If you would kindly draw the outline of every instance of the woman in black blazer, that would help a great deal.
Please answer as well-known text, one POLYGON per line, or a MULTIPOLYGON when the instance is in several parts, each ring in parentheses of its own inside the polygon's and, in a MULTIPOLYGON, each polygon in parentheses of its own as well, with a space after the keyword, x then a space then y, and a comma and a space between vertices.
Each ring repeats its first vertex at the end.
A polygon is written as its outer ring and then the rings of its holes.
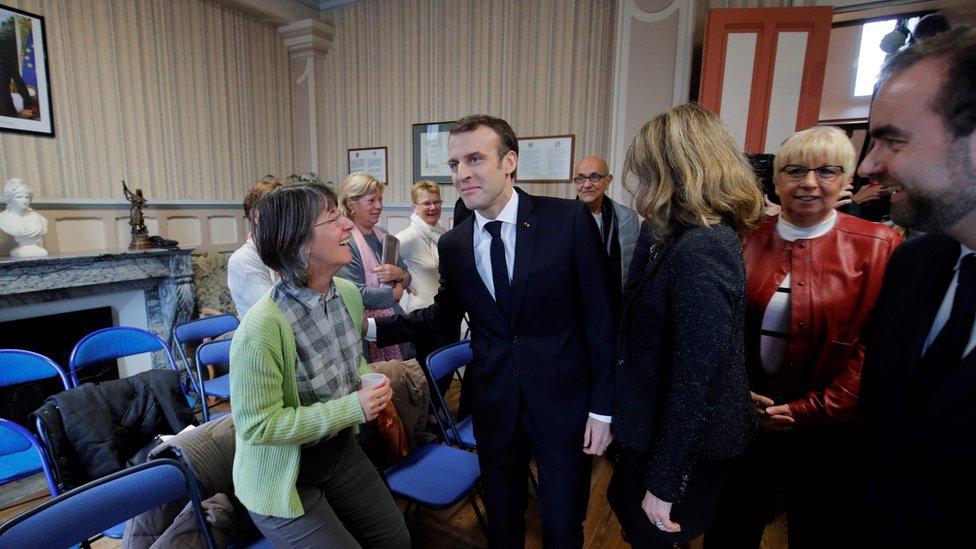
POLYGON ((719 117, 692 102, 673 108, 649 121, 637 134, 627 154, 625 170, 636 176, 628 187, 650 231, 651 238, 642 238, 634 257, 644 257, 643 265, 633 266, 625 294, 617 349, 616 386, 613 421, 622 452, 608 491, 609 502, 620 521, 626 538, 636 547, 671 547, 699 536, 712 522, 725 462, 742 453, 755 423, 744 364, 745 272, 739 235, 759 222, 764 202, 753 172, 719 117))

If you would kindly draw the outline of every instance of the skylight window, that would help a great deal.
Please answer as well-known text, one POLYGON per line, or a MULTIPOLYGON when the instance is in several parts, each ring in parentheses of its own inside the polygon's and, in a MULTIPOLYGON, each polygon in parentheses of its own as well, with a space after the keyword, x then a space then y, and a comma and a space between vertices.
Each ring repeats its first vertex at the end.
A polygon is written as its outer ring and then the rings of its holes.
MULTIPOLYGON (((882 66, 886 58, 885 52, 881 50, 880 45, 883 38, 896 28, 897 19, 891 19, 866 23, 862 26, 857 58, 855 83, 853 93, 853 97, 863 97, 872 95, 876 83, 882 66)), ((908 28, 913 31, 919 19, 918 17, 913 17, 906 22, 908 28)))

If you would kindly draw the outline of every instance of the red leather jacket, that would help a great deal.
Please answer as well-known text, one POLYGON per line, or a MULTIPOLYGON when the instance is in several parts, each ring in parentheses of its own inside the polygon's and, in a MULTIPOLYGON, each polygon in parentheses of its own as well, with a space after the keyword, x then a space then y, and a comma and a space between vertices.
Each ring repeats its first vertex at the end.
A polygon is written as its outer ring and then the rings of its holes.
POLYGON ((834 229, 817 238, 786 242, 775 232, 777 217, 768 219, 745 237, 744 252, 747 274, 746 363, 753 391, 771 397, 777 404, 788 403, 798 426, 850 420, 855 417, 864 350, 859 340, 859 334, 879 294, 886 265, 894 249, 903 240, 896 232, 886 226, 839 213, 834 229), (788 272, 792 272, 790 323, 790 337, 783 365, 775 376, 770 376, 763 371, 760 355, 760 330, 767 305, 788 272))

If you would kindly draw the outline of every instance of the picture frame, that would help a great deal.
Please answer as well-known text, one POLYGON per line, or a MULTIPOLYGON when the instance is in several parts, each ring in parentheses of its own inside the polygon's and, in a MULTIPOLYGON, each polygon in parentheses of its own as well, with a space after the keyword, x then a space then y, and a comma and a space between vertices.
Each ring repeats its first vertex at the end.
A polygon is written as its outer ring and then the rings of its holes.
POLYGON ((0 131, 30 134, 55 137, 54 125, 44 17, 0 4, 0 82, 6 82, 5 92, 0 93, 0 131))
POLYGON ((412 124, 413 181, 424 180, 429 180, 441 185, 452 185, 451 171, 447 164, 448 153, 447 149, 449 132, 455 121, 412 124))
POLYGON ((575 144, 575 134, 562 135, 523 137, 518 138, 519 148, 519 162, 517 172, 517 181, 522 182, 547 183, 567 183, 572 181, 573 160, 575 144))
POLYGON ((348 173, 359 172, 363 172, 368 173, 380 181, 384 182, 388 182, 388 162, 387 147, 383 146, 381 147, 351 148, 347 150, 347 161, 348 173))

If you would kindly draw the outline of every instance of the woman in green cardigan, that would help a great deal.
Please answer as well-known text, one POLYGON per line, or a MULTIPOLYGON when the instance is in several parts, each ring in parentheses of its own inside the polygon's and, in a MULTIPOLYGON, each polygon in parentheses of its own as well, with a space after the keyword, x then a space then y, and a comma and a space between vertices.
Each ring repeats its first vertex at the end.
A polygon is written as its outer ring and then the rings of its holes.
POLYGON ((402 515, 378 473, 356 443, 354 433, 362 422, 374 420, 393 395, 388 381, 360 390, 359 376, 370 371, 362 355, 363 304, 354 284, 334 276, 351 258, 348 245, 352 223, 338 212, 335 192, 321 185, 301 184, 274 189, 259 203, 255 242, 262 262, 281 275, 281 280, 248 311, 235 334, 231 349, 231 400, 236 432, 236 451, 233 469, 235 492, 264 536, 277 547, 410 547, 410 540, 402 515))

